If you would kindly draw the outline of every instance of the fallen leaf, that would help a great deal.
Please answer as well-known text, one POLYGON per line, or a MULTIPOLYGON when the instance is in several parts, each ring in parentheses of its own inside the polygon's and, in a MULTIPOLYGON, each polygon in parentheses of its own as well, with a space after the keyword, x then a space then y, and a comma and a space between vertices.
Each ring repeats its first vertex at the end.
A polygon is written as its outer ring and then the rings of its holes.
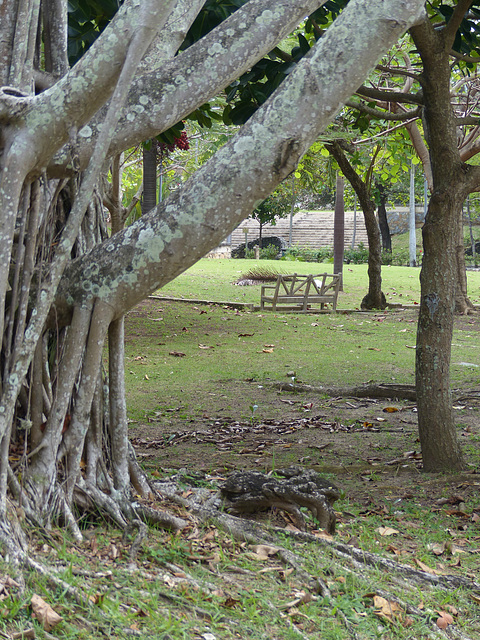
POLYGON ((314 599, 314 596, 310 593, 299 592, 297 597, 295 599, 280 606, 279 609, 285 611, 291 610, 295 608, 300 604, 304 604, 310 602, 314 599))
POLYGON ((273 353, 274 351, 274 349, 272 348, 265 348, 261 351, 264 353, 273 353))
POLYGON ((251 547, 253 551, 253 556, 257 558, 262 560, 266 560, 270 557, 274 556, 278 553, 279 549, 278 547, 259 544, 261 545, 254 545, 251 547))
POLYGON ((435 575, 442 575, 442 573, 430 567, 424 563, 417 559, 414 559, 415 562, 419 568, 427 573, 429 573, 435 575))
POLYGON ((206 350, 210 349, 214 349, 214 346, 205 345, 203 344, 199 344, 199 348, 202 349, 206 350))
POLYGON ((373 597, 375 609, 374 613, 389 620, 393 620, 398 614, 402 612, 401 607, 396 602, 388 600, 380 596, 376 595, 373 597))
POLYGON ((444 542, 442 543, 435 543, 429 544, 427 545, 427 549, 433 553, 434 555, 439 556, 443 554, 445 552, 446 548, 446 543, 444 542))
POLYGON ((222 603, 224 607, 229 608, 235 608, 240 602, 240 600, 235 599, 231 597, 229 597, 222 603))
POLYGON ((171 351, 170 353, 169 351, 169 355, 176 357, 182 357, 186 356, 186 354, 182 352, 175 351, 171 351))
POLYGON ((378 527, 375 531, 381 535, 382 536, 389 536, 399 534, 399 531, 390 527, 378 527))
POLYGON ((325 531, 323 530, 314 530, 312 532, 315 537, 327 540, 333 540, 333 536, 325 531))
POLYGON ((454 620, 452 616, 449 614, 443 611, 439 611, 440 616, 437 620, 436 622, 437 626, 441 629, 445 629, 449 626, 447 625, 453 624, 454 620))
POLYGON ((385 407, 383 410, 383 412, 392 413, 399 411, 399 409, 395 407, 385 407))
POLYGON ((52 630, 58 623, 62 621, 62 617, 55 612, 52 607, 39 596, 34 594, 31 599, 31 603, 33 614, 42 626, 44 630, 48 632, 52 630))
POLYGON ((396 555, 400 555, 401 553, 401 552, 398 548, 391 544, 389 544, 386 549, 388 551, 396 555))

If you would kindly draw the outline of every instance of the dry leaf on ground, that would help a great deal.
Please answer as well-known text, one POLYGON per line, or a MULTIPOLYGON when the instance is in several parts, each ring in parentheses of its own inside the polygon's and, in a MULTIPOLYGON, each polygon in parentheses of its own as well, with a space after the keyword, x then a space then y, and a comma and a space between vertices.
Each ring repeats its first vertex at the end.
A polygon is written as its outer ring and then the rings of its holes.
POLYGON ((34 594, 31 599, 31 603, 33 614, 43 627, 45 631, 49 632, 60 622, 62 621, 62 617, 54 611, 52 607, 39 596, 34 594))
POLYGON ((256 559, 266 560, 270 557, 274 556, 278 553, 279 549, 278 547, 266 545, 258 544, 260 545, 252 545, 251 549, 252 549, 253 553, 247 555, 256 559))
POLYGON ((381 535, 382 536, 389 536, 399 534, 399 531, 390 527, 378 527, 375 531, 381 535))
POLYGON ((449 626, 447 625, 453 624, 454 620, 452 616, 444 611, 439 611, 439 617, 436 622, 437 626, 441 629, 445 629, 449 626))
POLYGON ((374 600, 375 614, 381 617, 386 618, 391 621, 400 614, 402 613, 402 610, 398 603, 386 599, 378 595, 374 595, 373 600, 374 600))

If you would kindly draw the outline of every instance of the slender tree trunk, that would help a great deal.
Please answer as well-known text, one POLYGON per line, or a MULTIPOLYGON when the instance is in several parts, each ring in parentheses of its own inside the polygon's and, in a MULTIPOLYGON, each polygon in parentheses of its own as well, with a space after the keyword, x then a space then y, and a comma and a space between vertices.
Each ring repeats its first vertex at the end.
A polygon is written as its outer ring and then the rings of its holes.
POLYGON ((382 242, 382 247, 384 251, 391 253, 392 249, 390 230, 389 227, 386 210, 386 206, 387 196, 385 192, 385 188, 383 185, 377 184, 377 188, 380 194, 380 202, 378 206, 378 219, 382 242))
POLYGON ((344 175, 349 181, 356 193, 363 211, 369 246, 368 271, 369 285, 368 292, 361 302, 362 309, 384 309, 386 305, 386 299, 382 291, 382 283, 381 270, 382 262, 380 233, 375 214, 375 204, 371 197, 368 187, 356 172, 348 160, 339 142, 337 141, 326 146, 337 162, 344 175))
POLYGON ((463 230, 463 208, 461 204, 457 217, 457 228, 455 252, 456 262, 456 277, 455 300, 455 311, 462 314, 469 314, 474 308, 472 303, 468 296, 467 285, 464 239, 463 230))
MULTIPOLYGON (((457 439, 453 413, 450 383, 450 364, 454 309, 454 297, 456 273, 455 252, 455 237, 448 223, 454 224, 458 214, 458 202, 452 192, 445 191, 432 194, 422 234, 424 251, 421 275, 421 301, 417 332, 416 361, 416 383, 419 429, 424 471, 451 471, 463 469, 464 463, 463 456, 457 439)), ((456 189, 453 183, 450 189, 456 189)))

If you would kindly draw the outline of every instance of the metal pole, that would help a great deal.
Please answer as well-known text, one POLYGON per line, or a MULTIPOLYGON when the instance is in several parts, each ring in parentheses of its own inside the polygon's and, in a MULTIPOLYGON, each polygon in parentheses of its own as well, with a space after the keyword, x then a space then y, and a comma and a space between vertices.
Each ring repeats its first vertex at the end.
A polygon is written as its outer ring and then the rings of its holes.
POLYGON ((415 167, 412 161, 411 163, 410 172, 410 204, 409 227, 409 252, 410 266, 416 266, 416 248, 415 205, 415 184, 414 180, 415 176, 415 167))
POLYGON ((351 245, 351 246, 352 251, 355 247, 356 234, 357 214, 357 195, 355 192, 354 199, 354 214, 353 227, 353 231, 351 245))
POLYGON ((293 223, 294 210, 295 200, 295 176, 293 172, 292 175, 292 198, 290 215, 289 228, 289 237, 288 246, 291 247, 292 245, 293 223))

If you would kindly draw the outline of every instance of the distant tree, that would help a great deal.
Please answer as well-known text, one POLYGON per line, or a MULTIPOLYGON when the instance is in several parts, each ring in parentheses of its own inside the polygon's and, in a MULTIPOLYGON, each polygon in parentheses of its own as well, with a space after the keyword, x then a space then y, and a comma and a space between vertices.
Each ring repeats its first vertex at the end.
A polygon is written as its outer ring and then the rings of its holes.
POLYGON ((276 190, 260 203, 252 213, 250 217, 259 222, 259 248, 262 249, 262 231, 265 224, 275 225, 278 219, 286 217, 292 211, 292 199, 295 195, 292 191, 290 180, 287 179, 278 186, 276 190))

